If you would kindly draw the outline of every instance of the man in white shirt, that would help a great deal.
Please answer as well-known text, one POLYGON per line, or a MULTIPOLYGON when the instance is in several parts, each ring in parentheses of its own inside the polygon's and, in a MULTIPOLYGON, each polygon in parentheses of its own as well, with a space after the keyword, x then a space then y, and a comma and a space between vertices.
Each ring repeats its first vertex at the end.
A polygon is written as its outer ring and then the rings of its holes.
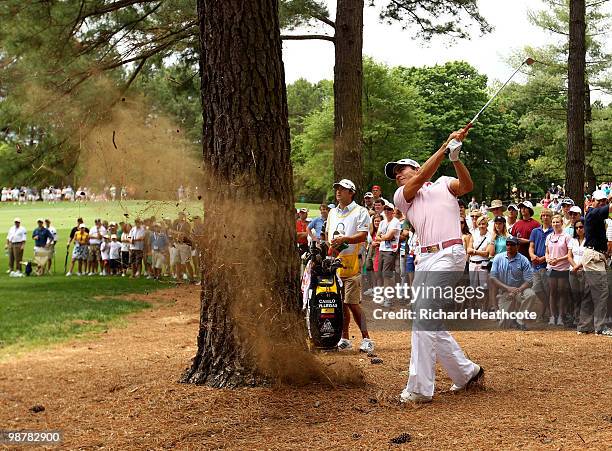
POLYGON ((57 238, 58 236, 56 228, 51 225, 51 221, 47 218, 45 221, 45 225, 53 237, 53 241, 48 244, 49 253, 50 257, 47 263, 47 271, 50 271, 55 252, 55 246, 57 242, 57 238))
POLYGON ((14 225, 9 229, 6 240, 5 248, 9 253, 9 268, 7 272, 11 274, 15 272, 19 274, 21 273, 21 263, 23 256, 27 234, 25 227, 21 226, 21 220, 17 216, 14 220, 14 225))
MULTIPOLYGON (((399 240, 401 229, 400 221, 394 215, 394 204, 388 203, 383 210, 385 218, 381 222, 375 240, 379 243, 379 265, 382 269, 384 284, 385 287, 393 287, 395 283, 395 266, 398 256, 399 240)), ((383 305, 387 307, 391 306, 391 300, 386 298, 383 305)))
POLYGON ((140 275, 144 251, 144 243, 146 230, 141 219, 136 217, 135 223, 135 227, 132 228, 129 233, 130 241, 130 254, 132 270, 132 277, 139 277, 140 275))
MULTIPOLYGON (((104 235, 106 235, 107 230, 102 224, 101 219, 95 219, 95 225, 89 230, 89 252, 88 256, 89 262, 89 276, 96 274, 98 270, 98 262, 101 262, 100 245, 102 241, 104 235)), ((100 269, 102 270, 102 265, 100 265, 100 269)))
POLYGON ((374 343, 369 336, 365 317, 362 312, 360 305, 361 301, 361 262, 359 258, 360 248, 367 239, 370 223, 370 217, 366 208, 358 205, 354 200, 356 188, 352 181, 344 179, 333 185, 336 195, 338 206, 329 212, 326 231, 327 240, 338 253, 338 257, 343 261, 343 267, 337 271, 343 283, 344 301, 343 329, 342 337, 337 346, 339 350, 352 349, 352 344, 348 337, 351 312, 363 336, 359 350, 363 352, 370 352, 374 350, 374 343))

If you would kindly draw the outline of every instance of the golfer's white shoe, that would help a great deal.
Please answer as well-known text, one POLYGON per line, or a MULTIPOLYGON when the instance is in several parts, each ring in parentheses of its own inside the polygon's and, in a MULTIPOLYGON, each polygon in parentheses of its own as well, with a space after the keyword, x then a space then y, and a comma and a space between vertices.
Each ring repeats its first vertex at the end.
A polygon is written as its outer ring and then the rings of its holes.
POLYGON ((73 274, 71 272, 67 272, 66 275, 66 277, 69 277, 73 274))
POLYGON ((340 351, 347 350, 351 350, 352 348, 352 343, 350 340, 343 338, 341 338, 337 345, 338 350, 340 351))
POLYGON ((360 345, 359 350, 361 352, 370 353, 374 351, 374 343, 371 339, 367 338, 363 338, 360 345))
POLYGON ((404 388, 400 396, 400 403, 428 403, 432 401, 432 397, 413 392, 411 392, 404 388))
POLYGON ((484 369, 475 363, 475 368, 473 373, 471 377, 465 385, 461 386, 454 384, 451 386, 450 391, 454 393, 465 390, 467 390, 476 385, 482 383, 484 376, 484 369))

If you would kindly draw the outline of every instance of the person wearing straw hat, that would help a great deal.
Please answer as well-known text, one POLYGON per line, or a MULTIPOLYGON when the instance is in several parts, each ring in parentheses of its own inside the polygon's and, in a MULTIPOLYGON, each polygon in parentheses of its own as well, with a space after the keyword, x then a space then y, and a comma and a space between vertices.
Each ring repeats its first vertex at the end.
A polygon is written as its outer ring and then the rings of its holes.
POLYGON ((495 218, 503 216, 504 211, 506 211, 506 207, 504 206, 502 201, 498 199, 494 199, 491 203, 492 204, 488 207, 488 211, 493 215, 493 218, 489 220, 488 227, 487 229, 489 233, 493 233, 494 226, 494 222, 495 218))

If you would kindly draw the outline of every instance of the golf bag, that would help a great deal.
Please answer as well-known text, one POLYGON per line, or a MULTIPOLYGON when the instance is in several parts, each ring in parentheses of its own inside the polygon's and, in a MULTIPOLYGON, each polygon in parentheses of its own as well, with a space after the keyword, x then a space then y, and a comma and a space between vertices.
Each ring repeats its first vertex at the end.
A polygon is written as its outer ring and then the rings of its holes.
POLYGON ((304 290, 303 307, 305 311, 307 327, 311 344, 315 349, 328 350, 336 349, 337 344, 341 337, 343 321, 343 303, 342 282, 336 271, 343 266, 340 259, 327 256, 327 245, 323 242, 319 248, 313 241, 308 252, 304 254, 302 258, 307 264, 303 286, 304 290))

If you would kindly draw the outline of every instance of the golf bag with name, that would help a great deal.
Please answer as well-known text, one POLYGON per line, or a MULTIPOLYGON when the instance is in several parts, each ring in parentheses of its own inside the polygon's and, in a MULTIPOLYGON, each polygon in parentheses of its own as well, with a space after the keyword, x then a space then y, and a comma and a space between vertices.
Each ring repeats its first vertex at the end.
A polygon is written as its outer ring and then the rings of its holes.
POLYGON ((327 256, 327 245, 323 242, 319 248, 313 241, 308 252, 303 255, 303 259, 307 264, 304 288, 303 309, 305 310, 307 327, 311 344, 315 349, 328 350, 336 349, 337 344, 341 337, 343 321, 343 296, 341 288, 342 282, 336 271, 343 266, 340 259, 327 256))

